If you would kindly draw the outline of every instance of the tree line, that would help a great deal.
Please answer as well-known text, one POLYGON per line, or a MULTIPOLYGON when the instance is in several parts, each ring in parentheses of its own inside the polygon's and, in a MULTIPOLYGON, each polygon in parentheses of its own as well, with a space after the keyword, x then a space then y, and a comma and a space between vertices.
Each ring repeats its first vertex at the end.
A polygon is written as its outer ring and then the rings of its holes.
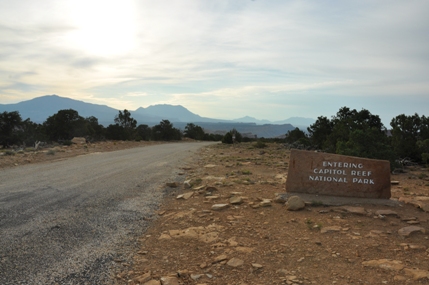
POLYGON ((296 146, 298 145, 305 148, 320 150, 326 152, 368 158, 390 160, 392 166, 399 166, 397 162, 410 163, 423 163, 427 164, 429 161, 429 117, 421 116, 416 114, 409 116, 402 114, 397 116, 391 120, 389 130, 383 125, 378 115, 371 114, 368 110, 364 109, 360 111, 346 107, 342 107, 336 114, 330 118, 323 116, 318 117, 315 123, 309 126, 306 133, 299 129, 289 131, 286 136, 286 142, 296 146))
POLYGON ((139 141, 143 140, 164 141, 169 141, 180 140, 184 137, 200 140, 217 141, 222 140, 223 136, 209 134, 205 133, 201 127, 191 123, 187 124, 183 133, 179 129, 175 128, 171 122, 167 120, 163 120, 158 124, 152 127, 144 124, 137 125, 137 121, 131 117, 131 113, 127 110, 121 111, 114 117, 114 124, 105 127, 99 123, 97 118, 92 116, 85 118, 79 115, 78 112, 72 109, 59 110, 56 114, 49 117, 41 124, 34 123, 29 119, 23 120, 18 111, 0 113, 0 145, 4 148, 8 148, 14 145, 33 145, 36 141, 53 142, 68 144, 73 137, 85 137, 88 141, 92 142, 104 140, 134 140, 139 141))
MULTIPOLYGON (((393 166, 398 160, 429 164, 429 118, 416 114, 409 116, 402 114, 397 116, 391 120, 389 130, 383 125, 379 116, 371 114, 367 109, 359 111, 342 106, 337 113, 330 118, 323 116, 318 117, 315 123, 309 126, 305 132, 297 128, 287 133, 284 139, 270 139, 272 141, 288 143, 290 146, 316 150, 332 153, 378 159, 390 160, 393 166)), ((29 119, 23 120, 18 111, 0 113, 0 144, 5 148, 15 145, 33 145, 35 141, 58 142, 68 142, 74 137, 84 137, 89 141, 112 140, 143 140, 166 141, 181 140, 184 136, 195 140, 218 141, 228 144, 254 140, 242 136, 235 128, 224 135, 207 134, 200 126, 191 123, 187 124, 183 132, 173 126, 169 120, 163 120, 157 125, 150 127, 144 124, 137 125, 137 121, 133 118, 128 110, 121 111, 114 117, 114 123, 104 128, 94 116, 83 118, 74 109, 61 110, 49 117, 41 124, 34 123, 29 119)), ((261 138, 260 142, 270 140, 261 138)))

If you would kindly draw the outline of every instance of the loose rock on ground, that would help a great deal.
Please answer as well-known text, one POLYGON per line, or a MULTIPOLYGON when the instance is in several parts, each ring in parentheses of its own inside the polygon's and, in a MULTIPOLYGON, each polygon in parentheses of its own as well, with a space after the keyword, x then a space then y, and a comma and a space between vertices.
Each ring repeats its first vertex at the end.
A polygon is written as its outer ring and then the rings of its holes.
POLYGON ((299 202, 298 211, 288 211, 288 200, 282 200, 284 196, 278 194, 284 192, 288 166, 289 151, 280 144, 271 144, 262 152, 250 143, 235 145, 218 145, 201 150, 200 155, 193 165, 186 165, 185 180, 199 181, 198 185, 179 185, 176 194, 166 201, 160 210, 161 214, 146 234, 139 240, 141 249, 148 252, 143 256, 136 253, 132 266, 133 272, 116 281, 120 284, 139 284, 135 278, 136 274, 150 271, 152 280, 161 281, 166 277, 176 277, 178 284, 423 284, 429 284, 427 273, 429 269, 428 213, 423 211, 412 202, 415 197, 428 197, 429 184, 418 178, 419 173, 429 173, 427 169, 411 168, 405 173, 393 175, 392 195, 395 200, 405 196, 408 202, 396 207, 376 205, 358 205, 328 206, 318 203, 299 202), (174 199, 192 190, 194 194, 187 199, 174 199), (184 271, 188 274, 178 274, 184 271))

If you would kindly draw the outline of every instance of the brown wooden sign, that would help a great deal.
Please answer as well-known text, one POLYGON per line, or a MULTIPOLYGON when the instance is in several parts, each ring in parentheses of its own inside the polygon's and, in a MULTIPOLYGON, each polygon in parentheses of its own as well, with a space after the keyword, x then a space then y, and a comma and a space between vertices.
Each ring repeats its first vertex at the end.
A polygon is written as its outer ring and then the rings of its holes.
POLYGON ((286 185, 286 192, 349 197, 388 199, 391 197, 390 184, 390 161, 360 158, 356 157, 317 152, 297 150, 293 149, 290 156, 288 175, 286 185))

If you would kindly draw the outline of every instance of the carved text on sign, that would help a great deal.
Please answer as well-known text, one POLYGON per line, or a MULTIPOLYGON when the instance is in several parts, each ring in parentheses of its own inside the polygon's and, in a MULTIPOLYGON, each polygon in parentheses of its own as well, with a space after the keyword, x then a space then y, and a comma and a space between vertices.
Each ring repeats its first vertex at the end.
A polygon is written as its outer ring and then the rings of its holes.
POLYGON ((351 197, 374 198, 389 199, 391 195, 390 190, 390 162, 383 160, 378 160, 332 154, 298 150, 293 149, 291 152, 286 189, 287 192, 351 197))

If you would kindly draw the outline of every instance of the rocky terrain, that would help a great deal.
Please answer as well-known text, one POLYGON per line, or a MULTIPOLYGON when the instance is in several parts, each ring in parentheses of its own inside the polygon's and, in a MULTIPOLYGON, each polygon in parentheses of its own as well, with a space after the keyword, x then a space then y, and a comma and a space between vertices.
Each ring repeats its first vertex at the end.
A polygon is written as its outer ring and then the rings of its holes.
POLYGON ((203 149, 193 165, 183 165, 184 183, 179 185, 173 183, 169 185, 172 192, 158 212, 158 217, 146 233, 139 241, 141 249, 130 260, 122 261, 123 269, 114 276, 119 284, 144 284, 148 285, 171 284, 371 284, 429 284, 428 216, 429 190, 428 169, 417 167, 406 169, 404 173, 392 175, 392 194, 395 206, 350 203, 339 206, 328 206, 319 201, 308 201, 302 210, 290 211, 279 193, 285 192, 285 182, 287 178, 289 151, 279 144, 270 144, 267 148, 259 149, 250 143, 232 146, 218 145, 203 149))
MULTIPOLYGON (((392 206, 367 204, 357 200, 341 205, 330 206, 321 200, 307 201, 303 209, 292 211, 285 203, 284 194, 290 151, 280 144, 270 144, 265 148, 258 148, 252 143, 243 143, 233 146, 220 144, 202 149, 192 164, 183 165, 180 172, 183 183, 172 182, 165 186, 170 193, 152 221, 148 230, 138 241, 139 251, 125 259, 114 261, 122 267, 111 277, 116 284, 144 284, 148 285, 189 284, 403 284, 429 284, 429 238, 428 234, 429 200, 429 170, 418 166, 406 168, 404 172, 392 175, 392 206)), ((87 150, 82 146, 63 148, 66 155, 79 154, 74 148, 89 151, 93 148, 98 151, 111 150, 115 147, 133 147, 132 143, 106 143, 103 147, 87 146, 87 150)), ((0 165, 8 167, 15 165, 36 162, 21 154, 13 156, 0 156, 0 165)), ((42 154, 46 157, 56 157, 60 152, 54 155, 42 154)))

